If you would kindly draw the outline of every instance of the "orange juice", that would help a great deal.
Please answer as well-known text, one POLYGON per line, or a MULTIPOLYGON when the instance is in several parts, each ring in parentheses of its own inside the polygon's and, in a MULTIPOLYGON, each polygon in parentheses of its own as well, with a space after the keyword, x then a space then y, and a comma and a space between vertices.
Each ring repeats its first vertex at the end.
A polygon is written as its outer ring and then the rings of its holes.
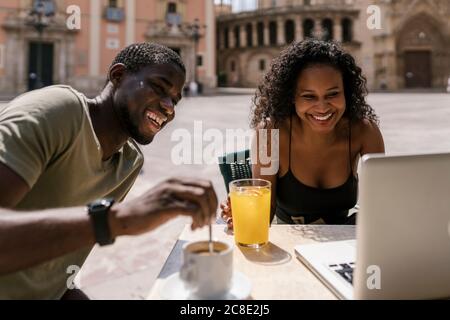
POLYGON ((270 218, 271 188, 270 190, 270 183, 268 187, 254 186, 248 186, 233 188, 231 188, 230 196, 231 202, 233 221, 235 239, 236 243, 245 246, 258 247, 267 243, 268 241, 270 218))

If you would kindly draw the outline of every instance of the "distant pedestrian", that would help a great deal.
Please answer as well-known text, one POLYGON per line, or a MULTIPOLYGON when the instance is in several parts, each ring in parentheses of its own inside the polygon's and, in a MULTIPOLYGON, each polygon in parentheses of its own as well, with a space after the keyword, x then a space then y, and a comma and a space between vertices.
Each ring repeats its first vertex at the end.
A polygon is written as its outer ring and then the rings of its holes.
POLYGON ((196 96, 198 93, 198 86, 197 82, 193 81, 191 81, 189 86, 190 90, 190 95, 192 96, 196 96))
POLYGON ((189 97, 190 95, 190 88, 188 83, 187 82, 183 88, 183 96, 185 97, 189 97))

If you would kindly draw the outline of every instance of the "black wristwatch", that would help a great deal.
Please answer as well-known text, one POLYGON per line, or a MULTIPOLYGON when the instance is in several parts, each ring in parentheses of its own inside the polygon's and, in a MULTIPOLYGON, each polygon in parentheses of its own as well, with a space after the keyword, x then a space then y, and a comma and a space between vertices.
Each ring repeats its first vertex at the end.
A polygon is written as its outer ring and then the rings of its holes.
POLYGON ((106 198, 102 199, 99 199, 87 205, 88 213, 92 222, 96 240, 97 243, 102 246, 113 244, 115 240, 111 235, 111 232, 108 218, 110 209, 114 203, 114 199, 110 198, 106 198))

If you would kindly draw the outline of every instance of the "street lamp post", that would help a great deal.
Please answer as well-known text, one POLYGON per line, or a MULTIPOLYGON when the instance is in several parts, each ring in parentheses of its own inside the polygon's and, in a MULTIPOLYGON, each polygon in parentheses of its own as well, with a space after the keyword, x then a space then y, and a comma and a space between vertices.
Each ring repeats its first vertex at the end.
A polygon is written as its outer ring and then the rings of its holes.
POLYGON ((52 15, 53 12, 46 13, 44 4, 42 0, 37 0, 36 4, 30 12, 29 17, 27 24, 35 28, 38 34, 37 53, 36 78, 35 88, 43 88, 42 75, 42 56, 43 34, 44 30, 49 26, 48 16, 52 15))
POLYGON ((197 55, 198 51, 198 44, 200 39, 199 24, 199 20, 197 19, 195 19, 192 28, 192 34, 194 42, 194 55, 195 59, 194 70, 194 81, 197 85, 198 88, 198 73, 197 69, 198 65, 198 59, 197 55))
POLYGON ((198 69, 197 71, 198 63, 198 58, 197 53, 198 55, 198 50, 199 40, 200 40, 202 36, 200 30, 201 27, 205 28, 205 26, 200 26, 199 24, 199 20, 200 19, 196 18, 191 26, 190 26, 192 38, 194 42, 194 82, 200 93, 201 93, 201 84, 198 80, 198 69))

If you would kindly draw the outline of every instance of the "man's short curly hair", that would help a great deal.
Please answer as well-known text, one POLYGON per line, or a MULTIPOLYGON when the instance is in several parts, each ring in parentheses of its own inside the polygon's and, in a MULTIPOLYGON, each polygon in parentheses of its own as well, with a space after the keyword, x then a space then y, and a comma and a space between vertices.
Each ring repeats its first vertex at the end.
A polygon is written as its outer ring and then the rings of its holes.
POLYGON ((367 90, 365 78, 362 74, 361 68, 357 66, 353 57, 342 49, 336 42, 311 39, 293 43, 281 52, 279 56, 274 59, 269 70, 258 87, 253 100, 251 127, 255 128, 261 126, 278 128, 285 119, 289 117, 295 110, 295 99, 296 83, 301 71, 312 65, 319 64, 325 64, 334 67, 342 73, 346 106, 344 117, 351 119, 366 119, 378 124, 378 118, 371 106, 366 103, 367 90))
POLYGON ((130 45, 125 48, 116 56, 111 65, 112 66, 117 63, 121 63, 125 65, 127 71, 134 73, 138 71, 142 68, 149 65, 172 63, 180 67, 185 74, 186 70, 183 62, 177 53, 168 47, 159 44, 146 42, 144 43, 138 43, 130 45))

